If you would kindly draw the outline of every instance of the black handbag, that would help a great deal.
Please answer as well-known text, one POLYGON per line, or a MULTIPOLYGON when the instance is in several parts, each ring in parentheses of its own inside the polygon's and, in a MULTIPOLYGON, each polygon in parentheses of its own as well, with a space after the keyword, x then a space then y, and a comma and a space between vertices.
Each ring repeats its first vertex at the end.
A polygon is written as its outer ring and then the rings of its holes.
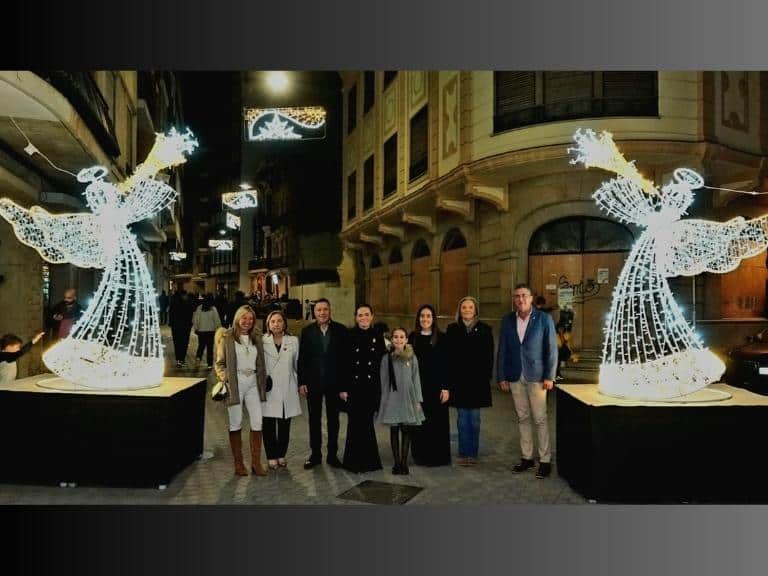
POLYGON ((266 379, 266 391, 268 392, 272 390, 273 386, 273 381, 271 376, 267 374, 266 379))

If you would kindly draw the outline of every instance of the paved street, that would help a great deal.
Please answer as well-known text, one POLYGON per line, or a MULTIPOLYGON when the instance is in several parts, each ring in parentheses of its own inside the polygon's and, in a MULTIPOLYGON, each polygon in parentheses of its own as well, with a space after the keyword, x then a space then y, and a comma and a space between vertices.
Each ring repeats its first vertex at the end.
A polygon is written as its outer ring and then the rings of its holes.
MULTIPOLYGON (((342 504, 367 505, 338 498, 339 494, 366 480, 409 485, 424 488, 407 504, 469 504, 518 503, 548 504, 585 503, 584 499, 558 477, 556 465, 552 477, 544 480, 535 479, 533 470, 521 475, 513 475, 509 469, 519 458, 517 426, 514 422, 511 396, 494 391, 494 407, 482 412, 480 464, 474 468, 450 467, 426 468, 412 465, 409 477, 394 476, 389 472, 392 465, 388 428, 380 425, 377 430, 384 471, 359 475, 323 465, 307 472, 301 465, 308 453, 308 432, 305 402, 303 406, 304 415, 293 420, 288 456, 289 467, 262 478, 234 476, 227 434, 225 407, 207 398, 204 448, 210 457, 193 463, 176 476, 165 490, 92 487, 61 488, 57 486, 0 485, 0 504, 108 504, 117 505, 140 504, 342 504)), ((205 376, 207 371, 191 369, 171 370, 168 374, 176 376, 205 376)), ((172 365, 172 347, 168 331, 163 328, 167 364, 172 365)), ((455 412, 451 411, 452 453, 456 454, 455 412)), ((344 445, 346 416, 342 414, 340 445, 344 445)), ((193 334, 189 349, 194 354, 196 339, 193 334)), ((554 433, 554 412, 551 410, 551 426, 554 433)), ((244 452, 247 452, 247 439, 244 434, 244 452)), ((46 456, 41 448, 41 459, 46 456)))

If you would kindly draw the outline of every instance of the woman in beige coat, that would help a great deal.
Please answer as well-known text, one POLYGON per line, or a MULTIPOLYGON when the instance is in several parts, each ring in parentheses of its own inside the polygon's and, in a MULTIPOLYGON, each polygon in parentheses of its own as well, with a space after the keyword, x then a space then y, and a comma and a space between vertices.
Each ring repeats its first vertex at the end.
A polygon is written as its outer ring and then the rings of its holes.
POLYGON ((227 383, 229 391, 226 401, 229 423, 229 438, 234 460, 235 474, 241 476, 249 474, 243 464, 241 426, 243 404, 248 411, 251 428, 250 438, 251 456, 251 466, 253 474, 261 476, 266 475, 261 463, 262 431, 262 402, 266 400, 266 382, 265 359, 261 333, 254 331, 255 313, 250 306, 241 306, 236 312, 230 329, 219 329, 216 334, 216 352, 215 369, 218 379, 227 383))

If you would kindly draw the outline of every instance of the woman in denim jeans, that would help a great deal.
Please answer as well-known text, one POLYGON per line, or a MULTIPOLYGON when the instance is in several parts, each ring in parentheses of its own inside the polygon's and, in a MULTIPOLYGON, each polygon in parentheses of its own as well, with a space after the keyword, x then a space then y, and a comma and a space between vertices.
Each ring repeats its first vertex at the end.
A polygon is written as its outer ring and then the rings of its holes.
POLYGON ((446 377, 451 379, 453 391, 451 403, 457 410, 457 420, 459 439, 459 465, 472 467, 477 461, 479 449, 480 421, 480 409, 492 406, 490 381, 492 376, 494 356, 494 343, 491 327, 479 320, 479 307, 476 298, 468 296, 461 299, 457 307, 456 322, 448 326, 445 338, 446 377))

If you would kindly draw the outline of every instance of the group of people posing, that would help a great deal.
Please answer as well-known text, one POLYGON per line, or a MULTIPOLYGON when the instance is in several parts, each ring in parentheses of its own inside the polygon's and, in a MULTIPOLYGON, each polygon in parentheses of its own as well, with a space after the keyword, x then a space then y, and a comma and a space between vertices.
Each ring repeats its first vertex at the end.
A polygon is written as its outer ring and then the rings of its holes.
POLYGON ((492 406, 491 385, 496 350, 496 379, 501 391, 511 391, 520 427, 521 460, 512 470, 518 474, 534 467, 534 428, 539 454, 538 479, 551 475, 551 463, 546 396, 554 383, 558 357, 555 329, 551 316, 534 308, 531 290, 523 283, 514 289, 514 311, 503 319, 497 349, 490 326, 479 320, 478 300, 467 295, 459 302, 455 320, 444 333, 438 329, 434 307, 425 304, 418 310, 412 330, 397 326, 387 336, 373 325, 374 311, 368 303, 356 306, 355 325, 351 330, 331 319, 330 301, 318 298, 314 306, 315 321, 302 329, 300 338, 287 334, 287 320, 282 311, 272 311, 266 319, 266 334, 255 328, 256 314, 247 304, 237 309, 230 328, 217 330, 214 369, 219 380, 228 383, 227 407, 230 443, 236 475, 248 475, 242 452, 243 407, 248 411, 250 426, 251 471, 256 475, 266 475, 260 459, 264 444, 269 469, 285 468, 291 418, 301 414, 300 395, 307 398, 310 451, 303 468, 310 469, 322 464, 322 410, 325 403, 327 430, 326 463, 362 474, 382 468, 375 428, 376 423, 389 426, 394 474, 408 474, 411 454, 415 464, 435 466, 451 464, 449 405, 457 409, 459 466, 473 466, 478 462, 481 410, 492 406), (347 431, 343 459, 338 459, 339 412, 347 412, 347 431))

